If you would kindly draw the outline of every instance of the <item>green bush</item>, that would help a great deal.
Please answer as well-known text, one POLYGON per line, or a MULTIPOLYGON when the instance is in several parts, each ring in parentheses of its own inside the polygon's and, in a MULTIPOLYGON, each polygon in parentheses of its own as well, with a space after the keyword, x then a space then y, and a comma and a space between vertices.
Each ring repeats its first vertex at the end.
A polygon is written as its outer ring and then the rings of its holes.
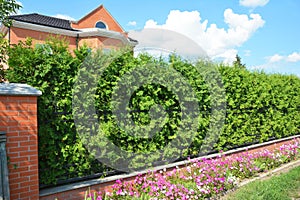
MULTIPOLYGON (((180 154, 181 156, 194 155, 201 153, 206 135, 209 130, 214 134, 220 136, 216 142, 210 137, 207 144, 214 143, 213 149, 217 150, 230 148, 257 140, 262 142, 272 138, 280 138, 290 136, 298 133, 300 126, 300 80, 297 76, 275 74, 271 75, 260 72, 251 72, 243 68, 226 66, 202 61, 197 62, 196 66, 203 66, 201 74, 195 69, 193 64, 174 55, 170 56, 169 60, 157 59, 145 54, 135 57, 129 50, 104 53, 99 51, 91 54, 88 48, 83 47, 71 53, 67 49, 67 44, 60 40, 52 39, 43 44, 33 47, 30 38, 26 43, 21 43, 10 48, 9 61, 10 68, 6 75, 10 82, 26 83, 35 87, 43 92, 38 102, 39 146, 40 182, 44 184, 54 183, 58 179, 64 179, 102 171, 107 168, 94 160, 95 152, 88 152, 86 148, 97 144, 101 146, 106 145, 99 137, 90 137, 90 133, 96 130, 97 126, 83 127, 74 123, 74 117, 71 113, 78 112, 81 120, 87 123, 100 121, 103 136, 125 152, 151 153, 166 147, 170 142, 175 140, 182 149, 170 149, 169 154, 180 154), (113 111, 121 105, 122 101, 119 96, 114 96, 114 91, 120 88, 120 81, 129 74, 135 71, 141 75, 144 69, 156 69, 161 66, 161 71, 172 68, 182 75, 193 90, 195 95, 194 99, 187 96, 182 99, 187 101, 197 100, 199 116, 195 134, 189 128, 192 124, 191 120, 184 120, 180 110, 189 109, 176 97, 176 92, 184 92, 179 86, 173 90, 158 83, 148 83, 135 88, 125 110, 134 111, 120 116, 132 118, 137 126, 146 126, 152 123, 151 112, 157 112, 168 119, 160 131, 155 133, 152 137, 143 136, 137 137, 129 131, 139 135, 139 130, 144 130, 118 123, 113 111), (177 134, 179 127, 183 127, 186 136, 195 135, 191 145, 177 134), (86 115, 81 111, 91 105, 98 115, 86 115), (216 67, 222 78, 222 83, 217 82, 218 75, 209 70, 206 66, 216 67), (72 100, 78 103, 85 95, 90 96, 72 111, 72 100), (226 112, 216 109, 213 118, 211 114, 213 108, 220 108, 226 103, 226 112), (90 68, 99 64, 107 64, 107 68, 90 68), (81 137, 75 131, 86 131, 86 137, 81 137), (153 108, 158 103, 167 113, 162 112, 157 107, 153 108), (77 90, 85 91, 81 94, 72 96, 77 90), (226 115, 225 125, 218 123, 226 115), (102 72, 101 80, 96 76, 102 72), (225 91, 220 87, 216 85, 224 85, 225 91), (227 98, 221 99, 223 92, 227 98), (222 128, 222 132, 218 133, 218 128, 222 128), (76 75, 80 74, 81 81, 76 75), (75 85, 76 81, 82 84, 75 85)), ((175 85, 183 81, 174 74, 165 74, 172 78, 175 85)), ((109 152, 105 152, 109 158, 120 162, 121 157, 116 157, 109 152)), ((124 95, 130 94, 130 86, 124 90, 118 90, 124 95)), ((158 158, 149 156, 149 165, 154 160, 158 158)), ((138 80, 129 79, 127 86, 138 80)), ((161 118, 153 120, 160 122, 161 118)))
POLYGON ((63 41, 53 38, 42 45, 36 45, 33 49, 31 39, 13 46, 10 50, 9 69, 6 75, 10 82, 26 83, 42 91, 42 96, 39 97, 38 102, 39 145, 39 158, 40 180, 42 184, 55 182, 58 177, 63 178, 67 178, 79 176, 86 173, 91 173, 96 164, 87 152, 77 135, 71 112, 72 106, 72 88, 74 83, 74 79, 82 62, 87 53, 87 49, 82 48, 74 52, 74 57, 67 49, 68 45, 63 41))
POLYGON ((299 107, 300 103, 300 79, 296 76, 292 75, 266 74, 262 72, 252 72, 235 68, 231 68, 222 66, 220 69, 226 91, 227 109, 226 124, 217 147, 219 148, 228 148, 258 140, 260 142, 266 141, 270 138, 281 138, 290 136, 299 133, 300 121, 300 111, 299 107))
POLYGON ((8 41, 1 32, 0 35, 0 83, 4 82, 5 81, 4 70, 5 72, 4 66, 7 62, 7 57, 8 51, 7 53, 9 46, 8 41))

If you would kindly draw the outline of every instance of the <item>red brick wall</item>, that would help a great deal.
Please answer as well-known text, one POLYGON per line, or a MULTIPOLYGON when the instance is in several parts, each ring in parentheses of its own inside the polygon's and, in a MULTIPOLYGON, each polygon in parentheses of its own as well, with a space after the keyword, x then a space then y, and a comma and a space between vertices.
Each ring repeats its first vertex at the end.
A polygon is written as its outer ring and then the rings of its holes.
POLYGON ((101 21, 107 24, 109 30, 118 32, 123 33, 124 31, 120 25, 118 23, 104 7, 105 6, 100 6, 85 16, 77 22, 76 23, 72 23, 72 27, 75 28, 81 29, 84 28, 95 28, 95 24, 99 21, 101 21))
POLYGON ((58 35, 49 33, 31 30, 14 27, 11 27, 10 32, 10 44, 18 44, 19 41, 26 41, 27 36, 28 37, 32 38, 33 46, 36 44, 43 44, 50 37, 57 37, 61 39, 63 39, 68 43, 70 52, 73 52, 77 47, 77 45, 79 46, 86 45, 93 49, 96 48, 115 48, 123 46, 123 42, 121 40, 110 38, 98 36, 88 37, 80 37, 77 44, 77 40, 76 37, 58 35))
POLYGON ((80 38, 79 41, 79 46, 86 45, 94 49, 103 48, 116 49, 116 48, 124 46, 124 45, 121 40, 120 40, 109 38, 97 36, 95 38, 95 36, 93 37, 88 37, 80 38))
MULTIPOLYGON (((63 192, 60 192, 52 195, 40 197, 40 200, 80 200, 84 200, 85 195, 88 190, 89 190, 93 193, 94 192, 102 191, 103 192, 106 190, 110 190, 111 186, 116 182, 114 181, 110 181, 112 182, 107 182, 102 184, 94 185, 93 185, 89 187, 85 187, 78 189, 71 190, 63 192)), ((132 177, 132 181, 133 181, 135 177, 132 177)))
POLYGON ((46 42, 44 41, 48 39, 51 37, 58 37, 65 40, 69 43, 69 49, 72 50, 76 49, 76 37, 65 36, 61 35, 54 34, 38 31, 14 27, 11 27, 10 30, 10 44, 16 44, 20 41, 25 41, 27 37, 29 37, 33 39, 33 45, 38 44, 42 44, 46 42))
POLYGON ((34 200, 39 199, 39 190, 38 167, 38 139, 37 132, 38 134, 37 121, 37 96, 0 96, 0 131, 6 133, 7 139, 6 147, 7 149, 9 177, 10 197, 13 200, 34 200))
MULTIPOLYGON (((100 184, 92 185, 88 187, 84 187, 67 191, 62 192, 58 192, 54 194, 49 195, 40 197, 40 200, 56 200, 54 199, 61 200, 66 200, 64 199, 73 200, 83 200, 85 196, 86 191, 90 190, 92 194, 95 192, 100 191, 104 192, 107 191, 111 191, 111 186, 116 182, 114 181, 109 181, 111 182, 107 182, 100 184)), ((293 140, 291 139, 287 140, 271 143, 266 145, 253 148, 247 151, 250 152, 248 153, 253 153, 259 151, 261 151, 267 149, 271 151, 272 150, 279 148, 281 145, 290 143, 293 140)), ((227 155, 238 155, 243 153, 247 150, 243 150, 227 155)), ((135 176, 131 176, 133 177, 126 178, 123 180, 129 181, 133 181, 135 178, 135 176)), ((187 166, 183 165, 178 167, 182 168, 184 168, 187 166)), ((166 170, 171 170, 175 167, 171 167, 171 168, 166 170)))

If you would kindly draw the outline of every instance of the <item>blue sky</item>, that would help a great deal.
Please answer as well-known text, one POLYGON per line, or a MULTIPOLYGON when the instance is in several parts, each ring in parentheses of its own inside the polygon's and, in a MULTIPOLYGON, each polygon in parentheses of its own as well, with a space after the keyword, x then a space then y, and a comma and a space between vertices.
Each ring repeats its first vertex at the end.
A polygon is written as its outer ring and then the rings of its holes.
POLYGON ((88 0, 84 1, 80 0, 53 0, 49 1, 25 0, 19 0, 23 7, 19 12, 23 14, 28 13, 38 13, 46 15, 66 18, 79 19, 100 5, 103 4, 125 30, 130 33, 145 28, 163 28, 178 32, 190 38, 203 48, 211 58, 218 61, 231 62, 236 54, 240 55, 242 62, 246 64, 247 68, 262 70, 273 73, 283 73, 300 75, 300 28, 299 24, 300 18, 300 0, 202 0, 132 0, 123 1, 111 0, 88 0))

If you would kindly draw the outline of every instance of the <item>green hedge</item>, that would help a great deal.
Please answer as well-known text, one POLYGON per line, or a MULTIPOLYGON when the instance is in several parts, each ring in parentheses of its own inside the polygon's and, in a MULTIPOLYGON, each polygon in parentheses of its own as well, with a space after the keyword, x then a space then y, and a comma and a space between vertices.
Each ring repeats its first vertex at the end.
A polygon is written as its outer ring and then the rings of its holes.
POLYGON ((8 41, 5 37, 4 34, 0 33, 0 83, 4 82, 5 81, 4 72, 5 69, 4 68, 5 64, 7 64, 7 57, 8 51, 7 53, 9 46, 8 41))
MULTIPOLYGON (((211 125, 227 116, 221 133, 214 133, 220 135, 214 146, 215 150, 226 149, 252 142, 258 141, 262 142, 272 138, 281 138, 299 133, 300 123, 300 80, 297 76, 275 74, 271 75, 260 72, 251 72, 245 69, 200 61, 196 65, 216 67, 222 78, 222 83, 215 83, 224 86, 225 91, 218 87, 210 86, 204 76, 210 77, 210 83, 217 79, 217 75, 208 70, 203 70, 200 75, 192 64, 173 55, 167 60, 162 58, 156 59, 148 55, 141 55, 135 58, 130 50, 124 53, 117 52, 109 54, 99 53, 94 55, 86 64, 96 64, 92 58, 101 59, 111 59, 110 65, 104 70, 101 78, 97 83, 98 87, 94 90, 88 91, 88 85, 80 85, 81 89, 87 88, 87 93, 92 94, 95 100, 81 103, 83 107, 93 102, 98 114, 97 119, 101 124, 107 138, 123 150, 130 152, 152 152, 165 147, 171 141, 179 137, 175 134, 182 123, 188 127, 190 121, 181 122, 182 116, 179 109, 185 109, 176 95, 169 88, 156 83, 152 84, 146 84, 136 89, 129 102, 127 109, 137 111, 130 115, 138 125, 149 125, 151 118, 149 112, 154 105, 158 104, 166 110, 173 111, 167 113, 168 120, 159 133, 155 133, 151 138, 136 137, 120 128, 112 111, 113 105, 118 106, 122 99, 114 99, 115 103, 112 103, 113 92, 122 77, 138 68, 160 66, 164 68, 171 67, 181 74, 192 88, 198 103, 200 115, 198 121, 197 132, 190 147, 181 152, 182 156, 199 154, 205 136, 211 125), (216 107, 226 104, 226 113, 216 110, 217 115, 212 118, 210 113, 212 108, 212 104, 216 107), (212 92, 219 94, 225 92, 226 98, 220 100, 211 96, 212 92)), ((51 39, 44 44, 32 48, 31 40, 11 47, 9 62, 10 68, 5 76, 12 82, 26 83, 40 89, 43 93, 38 102, 40 183, 45 184, 54 183, 58 179, 76 177, 102 171, 107 168, 94 160, 92 154, 88 153, 83 143, 85 138, 80 138, 76 133, 76 128, 72 114, 72 94, 75 81, 79 81, 77 75, 80 69, 84 69, 83 62, 87 55, 91 55, 88 48, 83 47, 73 53, 68 52, 66 43, 59 40, 51 39)), ((95 72, 100 71, 87 71, 81 70, 81 78, 86 77, 89 82, 93 80, 95 72)), ((174 75, 174 83, 180 83, 180 79, 174 75)), ((125 95, 130 92, 130 86, 124 91, 125 95)), ((176 92, 180 92, 180 88, 176 89, 176 92)), ((94 140, 93 144, 100 141, 94 140)), ((168 74, 171 78, 173 74, 168 74)), ((189 130, 184 130, 189 134, 189 130)))
POLYGON ((72 90, 74 79, 81 64, 84 58, 87 54, 87 49, 82 48, 74 52, 74 57, 67 49, 68 45, 63 41, 53 38, 47 41, 44 45, 38 45, 33 48, 31 39, 20 43, 11 47, 9 57, 9 69, 6 76, 10 82, 26 83, 42 91, 42 95, 38 99, 38 113, 39 135, 39 158, 40 184, 55 183, 58 177, 63 179, 73 177, 80 176, 86 173, 93 173, 92 169, 98 167, 93 158, 91 158, 76 134, 76 131, 71 113, 72 105, 72 90))
POLYGON ((300 123, 300 79, 296 76, 292 75, 266 74, 262 72, 252 72, 236 68, 230 68, 222 66, 220 69, 226 91, 227 109, 226 124, 217 147, 220 148, 225 148, 232 147, 257 140, 261 142, 268 140, 268 138, 281 138, 293 135, 299 133, 300 123))

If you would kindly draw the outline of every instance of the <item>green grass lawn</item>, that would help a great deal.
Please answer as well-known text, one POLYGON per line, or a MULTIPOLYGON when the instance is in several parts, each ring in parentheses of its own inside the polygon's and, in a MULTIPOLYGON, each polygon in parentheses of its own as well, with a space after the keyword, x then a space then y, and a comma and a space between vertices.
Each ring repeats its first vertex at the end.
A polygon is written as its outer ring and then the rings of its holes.
POLYGON ((300 166, 285 173, 271 177, 270 179, 265 180, 261 180, 255 181, 244 186, 238 189, 234 192, 228 195, 225 199, 228 200, 242 200, 240 199, 247 200, 283 200, 300 199, 300 166))

